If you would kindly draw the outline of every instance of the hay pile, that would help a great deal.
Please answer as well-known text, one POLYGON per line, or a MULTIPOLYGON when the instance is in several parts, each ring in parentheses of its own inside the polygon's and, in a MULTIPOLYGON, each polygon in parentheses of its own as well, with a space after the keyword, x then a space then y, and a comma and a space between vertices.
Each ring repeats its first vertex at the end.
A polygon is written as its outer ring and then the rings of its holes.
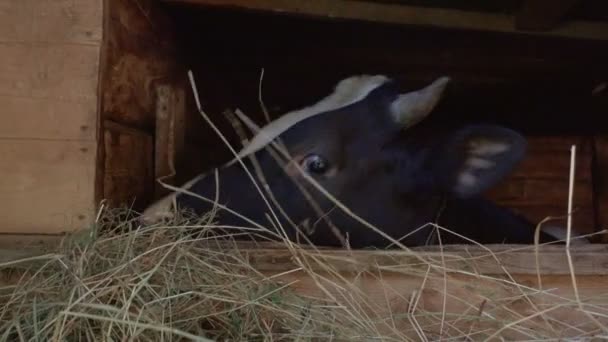
POLYGON ((483 340, 492 337, 522 340, 558 339, 564 336, 585 337, 605 335, 605 319, 608 315, 608 296, 595 294, 595 298, 585 297, 582 285, 580 302, 552 290, 550 280, 542 291, 529 284, 520 284, 507 275, 493 278, 474 274, 474 261, 459 274, 447 273, 439 257, 414 257, 406 264, 372 267, 357 267, 357 258, 340 257, 324 258, 318 250, 284 245, 293 258, 276 262, 286 268, 262 273, 252 266, 252 252, 245 252, 213 226, 211 216, 194 221, 182 218, 168 226, 139 227, 134 220, 121 221, 110 210, 102 216, 95 229, 71 237, 54 253, 0 264, 3 279, 0 291, 0 341, 51 340, 123 341, 234 340, 483 340))
MULTIPOLYGON (((1 265, 4 278, 13 278, 14 284, 2 288, 0 294, 0 341, 52 340, 123 341, 125 337, 146 341, 175 340, 261 340, 268 336, 279 339, 327 337, 341 334, 336 315, 331 308, 315 305, 309 300, 295 295, 284 285, 280 285, 259 273, 249 265, 237 249, 229 249, 224 242, 222 251, 211 247, 216 238, 205 235, 192 236, 193 229, 201 227, 210 218, 203 218, 201 222, 188 221, 162 227, 134 227, 135 221, 115 222, 112 215, 105 215, 95 231, 102 234, 95 238, 88 232, 72 237, 58 252, 22 261, 9 262, 1 265)), ((354 327, 345 325, 343 329, 355 335, 354 327)))

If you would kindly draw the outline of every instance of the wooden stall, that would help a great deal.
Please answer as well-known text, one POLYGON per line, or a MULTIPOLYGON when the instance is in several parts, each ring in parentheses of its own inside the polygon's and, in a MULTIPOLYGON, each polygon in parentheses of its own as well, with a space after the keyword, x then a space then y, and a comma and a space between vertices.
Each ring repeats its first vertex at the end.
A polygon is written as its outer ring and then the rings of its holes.
MULTIPOLYGON (((191 68, 196 75, 203 106, 233 143, 238 141, 223 113, 227 109, 239 108, 261 125, 265 119, 259 104, 260 76, 263 69, 262 96, 272 118, 324 96, 339 78, 358 73, 379 73, 391 76, 408 88, 418 87, 441 75, 449 75, 454 79, 448 94, 433 116, 439 125, 448 126, 472 120, 504 124, 523 131, 530 140, 529 156, 511 177, 487 196, 537 222, 548 216, 566 216, 571 145, 577 145, 578 151, 574 199, 576 210, 573 222, 586 233, 601 232, 608 223, 608 126, 604 125, 608 104, 608 6, 601 1, 481 1, 233 0, 3 1, 0 12, 0 100, 3 104, 0 119, 0 247, 16 249, 54 243, 55 237, 92 226, 100 204, 127 207, 140 210, 166 191, 155 181, 160 177, 175 185, 228 158, 229 152, 195 110, 185 71, 191 68)), ((608 285, 604 244, 572 248, 582 293, 597 293, 608 285)), ((563 296, 572 296, 569 261, 561 248, 541 249, 541 273, 549 277, 548 286, 559 288, 563 296)), ((481 273, 492 273, 493 267, 508 266, 515 275, 534 284, 536 255, 528 253, 499 254, 505 247, 492 247, 499 261, 496 265, 481 267, 481 273)), ((265 272, 283 273, 293 268, 286 251, 265 250, 258 255, 252 249, 252 263, 265 272)), ((416 290, 421 284, 395 274, 387 278, 366 280, 362 286, 379 300, 387 281, 404 292, 416 290)), ((391 273, 380 252, 352 252, 379 261, 374 265, 391 273)), ((305 274, 299 274, 299 291, 318 294, 305 274)), ((469 256, 472 249, 449 248, 452 256, 469 256)), ((605 234, 597 234, 595 242, 606 243, 605 234)))

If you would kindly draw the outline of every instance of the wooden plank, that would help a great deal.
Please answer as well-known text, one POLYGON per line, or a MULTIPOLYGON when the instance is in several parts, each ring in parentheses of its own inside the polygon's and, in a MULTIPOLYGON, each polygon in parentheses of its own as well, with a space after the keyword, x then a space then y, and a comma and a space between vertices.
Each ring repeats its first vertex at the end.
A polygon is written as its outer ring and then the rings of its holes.
MULTIPOLYGON (((564 247, 540 247, 540 262, 548 271, 539 276, 532 270, 536 260, 530 247, 513 251, 514 246, 491 246, 494 256, 480 247, 470 246, 465 249, 461 246, 444 247, 442 255, 440 248, 417 248, 418 257, 427 258, 422 262, 409 252, 363 251, 325 251, 321 254, 311 250, 253 250, 239 249, 249 261, 251 266, 261 272, 270 286, 285 285, 289 290, 306 297, 304 315, 312 315, 322 306, 334 308, 365 317, 365 328, 389 335, 393 332, 402 338, 406 334, 416 340, 416 334, 411 328, 412 320, 424 328, 424 335, 437 341, 440 329, 446 339, 452 335, 472 337, 471 331, 489 334, 502 330, 500 336, 506 340, 525 340, 518 332, 524 329, 535 329, 540 336, 539 328, 547 329, 545 337, 560 340, 593 331, 598 328, 579 308, 578 295, 582 300, 579 304, 593 313, 596 319, 606 325, 608 275, 602 274, 587 274, 587 269, 595 270, 593 263, 597 263, 597 269, 605 268, 608 246, 586 246, 573 251, 574 268, 576 272, 576 294, 572 276, 568 273, 564 247), (466 268, 450 269, 466 263, 466 268), (439 322, 445 322, 445 327, 441 328, 439 322), (490 262, 495 257, 499 260, 490 262)), ((16 284, 21 273, 0 274, 0 285, 16 284)), ((0 249, 0 260, 14 260, 15 254, 22 258, 24 253, 9 251, 6 255, 0 249)), ((196 254, 196 248, 209 248, 195 243, 189 251, 196 254)), ((20 265, 26 267, 37 262, 31 261, 20 265)))
POLYGON ((37 233, 56 234, 89 226, 95 213, 94 193, 96 142, 37 140, 13 140, 1 139, 0 144, 0 155, 2 159, 0 166, 0 233, 37 233))
MULTIPOLYGON (((569 176, 570 160, 570 145, 562 144, 558 144, 561 148, 556 151, 547 150, 541 151, 533 151, 534 145, 531 145, 526 157, 514 171, 510 178, 542 179, 545 180, 567 180, 569 176)), ((577 153, 576 176, 576 181, 591 181, 591 174, 592 156, 591 151, 582 151, 578 150, 582 153, 577 153)), ((577 149, 582 148, 577 143, 577 149)), ((536 142, 531 139, 531 144, 536 142)))
POLYGON ((20 0, 18 1, 3 1, 0 5, 0 42, 33 42, 56 43, 99 45, 102 38, 102 9, 103 1, 81 1, 75 2, 71 0, 20 0))
POLYGON ((82 102, 64 101, 52 99, 39 99, 27 97, 4 96, 0 95, 0 102, 2 106, 2 115, 4 119, 0 125, 0 138, 37 139, 78 140, 84 140, 95 141, 97 133, 97 105, 94 100, 82 102))
MULTIPOLYGON (((179 88, 169 85, 158 85, 157 90, 156 121, 155 145, 154 149, 155 157, 155 173, 154 178, 157 180, 162 178, 163 182, 175 185, 176 168, 181 164, 182 155, 185 148, 185 115, 186 111, 185 92, 184 88, 179 88)), ((155 198, 159 198, 170 191, 165 188, 159 183, 155 181, 155 198)))
POLYGON ((486 278, 472 274, 443 274, 440 269, 427 272, 402 274, 389 272, 350 272, 342 275, 319 271, 314 273, 296 268, 284 273, 262 272, 281 285, 289 285, 290 290, 331 307, 339 308, 346 313, 353 313, 367 323, 365 329, 371 334, 377 334, 388 340, 401 341, 406 340, 419 341, 422 334, 428 341, 450 340, 519 341, 530 340, 531 336, 553 340, 594 340, 601 328, 607 324, 608 302, 606 298, 607 276, 602 275, 577 277, 575 291, 570 275, 554 276, 542 276, 542 287, 538 286, 537 275, 516 275, 509 277, 486 278), (577 294, 581 299, 581 306, 588 312, 594 312, 595 321, 590 320, 589 315, 578 308, 577 294), (498 338, 488 338, 496 333, 498 338))
POLYGON ((570 173, 570 149, 572 145, 577 145, 576 172, 576 180, 580 182, 591 181, 591 168, 593 156, 592 149, 592 142, 588 137, 566 136, 534 136, 525 138, 528 140, 528 149, 525 157, 510 177, 512 179, 529 179, 552 180, 568 180, 570 173))
POLYGON ((576 5, 582 1, 580 0, 525 0, 520 11, 517 15, 515 24, 517 29, 526 30, 550 30, 557 26, 568 13, 576 5))
POLYGON ((20 234, 0 234, 0 263, 15 260, 17 260, 54 252, 61 243, 64 236, 58 235, 46 235, 32 234, 28 235, 20 234))
POLYGON ((88 103, 96 103, 97 95, 97 81, 99 65, 99 46, 71 45, 56 45, 17 43, 0 43, 0 95, 6 96, 27 97, 41 99, 52 99, 70 101, 78 101, 88 103))
MULTIPOLYGON (((354 251, 329 249, 318 252, 302 250, 302 257, 314 255, 322 260, 324 264, 339 272, 348 272, 379 269, 392 272, 405 272, 403 270, 426 269, 429 262, 435 265, 443 265, 453 271, 472 271, 481 275, 504 275, 505 271, 512 274, 537 275, 537 255, 533 246, 513 245, 495 245, 479 246, 449 245, 442 248, 438 246, 413 248, 411 252, 400 251, 360 250, 354 251)), ((287 249, 239 248, 239 250, 255 268, 263 271, 284 272, 298 268, 299 264, 292 251, 287 249)), ((584 245, 571 248, 573 265, 576 275, 606 275, 608 262, 608 245, 584 245)), ((570 271, 565 246, 555 246, 545 245, 539 246, 538 264, 543 275, 570 275, 570 271)), ((312 263, 308 266, 314 270, 323 271, 325 266, 312 263)))
POLYGON ((152 131, 155 123, 156 84, 170 83, 175 76, 180 74, 185 75, 185 71, 178 69, 175 43, 177 39, 172 34, 172 29, 165 14, 158 9, 155 1, 147 0, 136 1, 126 0, 110 0, 108 4, 106 42, 103 53, 107 57, 101 70, 102 80, 102 118, 115 122, 152 131))
MULTIPOLYGON (((100 186, 103 198, 108 199, 111 206, 134 205, 135 209, 142 209, 152 198, 155 186, 154 180, 155 168, 154 135, 158 133, 161 140, 167 137, 160 132, 155 132, 157 120, 156 115, 158 102, 164 100, 159 98, 157 91, 159 85, 171 86, 177 92, 186 76, 176 52, 176 39, 171 22, 165 12, 160 9, 157 2, 152 0, 110 0, 106 2, 105 25, 107 29, 102 53, 105 57, 101 70, 101 111, 100 116, 108 126, 104 129, 103 164, 99 164, 100 186)), ((157 165, 167 165, 162 158, 164 154, 159 151, 157 165)))
MULTIPOLYGON (((559 205, 567 203, 568 195, 568 181, 564 180, 522 179, 513 179, 491 190, 491 197, 496 200, 508 205, 539 205, 546 204, 559 205)), ((579 181, 575 183, 574 194, 574 204, 581 206, 591 206, 593 199, 591 182, 587 181, 579 181)))
MULTIPOLYGON (((608 136, 596 136, 594 139, 596 155, 596 158, 594 166, 594 183, 595 191, 594 195, 596 216, 599 230, 608 229, 608 136)), ((596 239, 604 243, 608 242, 608 234, 603 234, 596 239)))
MULTIPOLYGON (((565 227, 566 227, 567 206, 565 202, 563 205, 554 204, 530 205, 509 205, 497 201, 498 204, 506 205, 507 206, 516 213, 521 214, 533 223, 537 224, 549 217, 556 218, 544 224, 565 227)), ((575 231, 581 234, 590 234, 597 231, 597 225, 595 221, 594 209, 592 205, 580 206, 582 205, 575 205, 572 223, 575 231)))
POLYGON ((521 31, 516 29, 514 25, 514 18, 509 15, 424 7, 356 1, 336 0, 258 0, 254 1, 246 0, 161 0, 168 3, 182 3, 209 6, 278 12, 338 19, 350 19, 386 23, 426 26, 453 29, 461 29, 523 34, 602 40, 608 40, 608 24, 595 22, 573 21, 566 23, 560 27, 550 31, 521 31))
MULTIPOLYGON (((546 276, 571 275, 571 270, 564 245, 504 245, 498 244, 481 246, 468 245, 423 246, 411 248, 407 251, 401 250, 352 250, 328 248, 313 248, 307 245, 301 245, 293 249, 287 249, 284 244, 275 242, 221 241, 210 240, 197 243, 195 248, 210 249, 236 249, 253 266, 260 271, 281 273, 299 268, 302 258, 317 258, 323 265, 313 262, 308 265, 311 270, 324 271, 326 266, 340 273, 380 270, 397 273, 419 269, 424 270, 429 264, 444 267, 450 272, 474 272, 478 275, 491 276, 506 275, 505 271, 514 275, 537 275, 537 262, 542 274, 546 276)), ((576 276, 585 276, 606 275, 608 264, 608 244, 588 244, 586 245, 572 245, 570 251, 573 269, 576 276)), ((1 235, 0 248, 8 248, 12 245, 28 250, 27 256, 33 256, 48 252, 59 245, 63 238, 58 236, 28 235, 1 235)))
POLYGON ((3 176, 0 182, 0 232, 56 234, 83 228, 90 224, 95 210, 95 167, 97 152, 97 95, 100 49, 102 34, 102 1, 75 2, 70 0, 24 0, 20 1, 3 1, 0 5, 0 102, 3 112, 0 121, 0 172, 3 176))
POLYGON ((104 192, 103 197, 110 207, 125 206, 140 210, 152 197, 154 168, 153 159, 153 137, 145 132, 108 121, 104 121, 104 148, 105 152, 104 171, 104 192))

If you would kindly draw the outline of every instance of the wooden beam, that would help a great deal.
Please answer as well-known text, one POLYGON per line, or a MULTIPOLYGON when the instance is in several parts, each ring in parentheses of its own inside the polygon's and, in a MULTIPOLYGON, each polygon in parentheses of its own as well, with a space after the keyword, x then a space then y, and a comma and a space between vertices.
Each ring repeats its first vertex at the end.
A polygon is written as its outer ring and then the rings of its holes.
MULTIPOLYGON (((485 275, 503 275, 507 272, 520 275, 537 275, 537 259, 540 272, 543 276, 566 276, 571 274, 564 245, 538 245, 538 254, 533 245, 487 245, 483 246, 469 245, 425 246, 411 248, 411 251, 393 250, 348 250, 325 247, 313 247, 302 245, 293 250, 286 248, 285 244, 277 242, 254 242, 242 241, 236 242, 211 240, 207 243, 199 243, 196 248, 228 250, 234 249, 247 258, 248 262, 259 271, 275 273, 287 272, 299 268, 298 261, 294 256, 313 257, 338 272, 346 272, 377 269, 389 272, 402 273, 415 268, 426 268, 429 263, 443 266, 455 272, 472 272, 485 275)), ((27 257, 32 257, 54 252, 65 236, 23 235, 0 235, 0 251, 17 248, 21 251, 18 255, 8 252, 2 254, 2 260, 7 261, 27 257)), ((603 244, 571 245, 571 255, 574 272, 577 276, 606 276, 608 267, 608 244, 603 244)), ((307 266, 322 272, 327 267, 316 263, 311 263, 307 266)))
MULTIPOLYGON (((157 102, 156 105, 156 129, 154 146, 155 180, 162 179, 164 183, 175 184, 176 166, 180 164, 181 156, 184 150, 185 138, 185 118, 186 108, 185 95, 186 97, 185 89, 177 85, 163 84, 156 87, 157 102)), ((158 199, 170 191, 164 187, 159 182, 155 182, 155 190, 154 197, 158 199)))
POLYGON ((581 1, 579 0, 526 0, 523 4, 519 14, 516 17, 515 25, 517 29, 524 30, 544 31, 554 29, 564 18, 573 7, 581 1))
MULTIPOLYGON (((537 256, 533 246, 501 245, 473 246, 452 245, 443 247, 443 252, 439 246, 413 248, 414 253, 402 251, 379 251, 363 250, 351 251, 330 249, 312 253, 336 270, 342 272, 379 269, 384 271, 403 272, 417 268, 426 269, 429 264, 421 262, 421 259, 439 266, 438 262, 455 272, 467 270, 477 274, 494 275, 505 275, 505 271, 512 274, 533 275, 537 274, 537 256)), ((279 249, 250 248, 252 249, 239 249, 242 255, 247 255, 252 266, 261 271, 283 272, 298 268, 293 252, 285 248, 279 249)), ((608 265, 608 245, 583 245, 571 248, 573 265, 576 275, 605 275, 607 271, 604 265, 608 265)), ((538 269, 542 275, 570 275, 570 270, 564 246, 540 246, 538 256, 538 269)), ((323 271, 325 265, 310 264, 311 269, 318 267, 318 271, 323 271)))
POLYGON ((550 31, 520 31, 515 26, 515 18, 510 15, 467 11, 451 9, 431 8, 391 4, 386 4, 357 1, 334 0, 203 0, 160 0, 166 3, 180 3, 215 7, 267 11, 339 19, 359 20, 383 23, 424 26, 452 29, 472 30, 560 37, 597 40, 608 40, 608 24, 604 23, 581 21, 572 21, 550 31))

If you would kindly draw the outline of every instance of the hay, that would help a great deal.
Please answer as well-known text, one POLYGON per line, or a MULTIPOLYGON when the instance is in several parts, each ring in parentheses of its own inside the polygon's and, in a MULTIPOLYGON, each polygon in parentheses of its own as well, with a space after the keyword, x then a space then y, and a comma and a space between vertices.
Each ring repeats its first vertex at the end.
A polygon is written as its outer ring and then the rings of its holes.
MULTIPOLYGON (((2 263, 0 269, 5 279, 0 290, 0 341, 54 340, 152 341, 171 340, 434 340, 483 340, 494 336, 508 339, 533 340, 598 336, 605 333, 605 328, 584 317, 591 315, 604 323, 608 315, 608 290, 603 293, 585 291, 585 286, 579 286, 579 302, 572 296, 551 288, 551 281, 544 280, 545 291, 517 281, 506 273, 495 277, 476 274, 475 257, 463 261, 467 264, 455 271, 446 262, 447 256, 419 256, 395 263, 367 260, 367 266, 363 267, 362 259, 344 254, 323 253, 317 249, 278 244, 292 256, 287 260, 275 260, 276 267, 263 267, 252 250, 231 238, 231 228, 214 226, 212 215, 196 219, 183 215, 170 224, 142 227, 134 220, 120 220, 116 210, 104 210, 94 230, 71 236, 53 253, 2 263)), ((272 253, 267 247, 258 253, 272 253)))

